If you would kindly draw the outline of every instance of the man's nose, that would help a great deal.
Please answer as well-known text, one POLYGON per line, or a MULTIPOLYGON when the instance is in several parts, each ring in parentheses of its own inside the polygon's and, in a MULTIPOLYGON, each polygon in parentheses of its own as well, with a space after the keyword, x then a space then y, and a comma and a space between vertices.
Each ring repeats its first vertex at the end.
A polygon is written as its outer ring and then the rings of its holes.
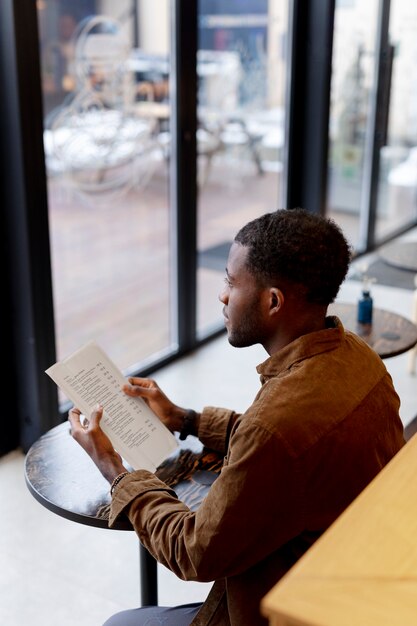
POLYGON ((227 287, 224 287, 221 291, 218 296, 218 299, 224 304, 226 304, 228 300, 228 291, 227 287))

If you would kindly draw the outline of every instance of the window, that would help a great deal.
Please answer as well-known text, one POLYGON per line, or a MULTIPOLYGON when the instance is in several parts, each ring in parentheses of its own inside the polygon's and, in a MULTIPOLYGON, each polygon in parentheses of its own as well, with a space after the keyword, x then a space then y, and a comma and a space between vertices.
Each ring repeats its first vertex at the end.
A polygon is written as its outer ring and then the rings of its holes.
POLYGON ((288 1, 216 2, 209 0, 199 0, 197 73, 198 77, 198 126, 197 133, 198 179, 198 332, 202 335, 221 321, 221 307, 216 296, 220 291, 230 245, 236 232, 245 222, 277 208, 281 192, 282 158, 284 139, 285 108, 286 53, 288 1))
POLYGON ((416 10, 399 2, 377 2, 359 3, 348 0, 337 2, 332 60, 333 1, 329 0, 209 1, 154 0, 150 2, 97 0, 39 0, 35 3, 6 0, 0 3, 0 78, 3 94, 0 121, 3 157, 4 216, 10 277, 8 288, 16 370, 13 380, 19 381, 24 370, 27 394, 15 389, 21 446, 26 448, 59 419, 55 389, 43 372, 56 356, 61 358, 89 339, 96 339, 124 371, 146 373, 188 351, 223 328, 218 298, 230 241, 243 223, 278 206, 302 206, 315 211, 323 211, 327 187, 327 212, 338 220, 358 249, 367 250, 399 228, 416 223, 415 182, 409 177, 415 148, 415 82, 411 60, 415 52, 416 10), (327 160, 328 92, 331 69, 330 148, 327 160), (389 45, 394 52, 391 74, 386 73, 389 45), (376 120, 375 111, 385 111, 385 119, 376 120), (377 106, 382 97, 386 109, 377 106))
POLYGON ((413 4, 382 0, 363 3, 336 2, 333 55, 330 128, 329 132, 330 144, 328 182, 328 211, 341 225, 349 236, 357 252, 364 252, 410 226, 417 221, 417 160, 416 152, 417 140, 416 105, 417 75, 414 62, 417 50, 417 7, 413 4))
POLYGON ((46 161, 57 357, 62 358, 90 339, 96 339, 124 371, 174 350, 176 342, 171 317, 175 296, 171 287, 170 262, 169 171, 169 77, 169 2, 136 3, 129 1, 115 3, 52 1, 38 2, 42 83, 44 106, 44 141, 46 161))

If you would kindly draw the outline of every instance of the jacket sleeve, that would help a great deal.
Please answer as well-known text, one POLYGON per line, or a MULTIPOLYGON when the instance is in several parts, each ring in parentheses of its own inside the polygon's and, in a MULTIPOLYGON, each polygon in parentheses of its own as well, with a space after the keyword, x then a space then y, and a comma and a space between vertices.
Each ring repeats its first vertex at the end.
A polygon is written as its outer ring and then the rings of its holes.
POLYGON ((235 422, 240 414, 228 409, 218 408, 209 406, 204 408, 200 416, 200 423, 198 433, 199 440, 208 448, 225 454, 228 446, 230 433, 235 422))
POLYGON ((198 510, 193 512, 175 496, 174 491, 148 471, 141 470, 124 479, 116 489, 112 503, 110 525, 125 510, 142 543, 157 560, 184 580, 211 581, 243 572, 299 533, 303 523, 300 508, 302 501, 293 461, 279 437, 270 433, 254 420, 243 420, 234 431, 224 467, 198 510))

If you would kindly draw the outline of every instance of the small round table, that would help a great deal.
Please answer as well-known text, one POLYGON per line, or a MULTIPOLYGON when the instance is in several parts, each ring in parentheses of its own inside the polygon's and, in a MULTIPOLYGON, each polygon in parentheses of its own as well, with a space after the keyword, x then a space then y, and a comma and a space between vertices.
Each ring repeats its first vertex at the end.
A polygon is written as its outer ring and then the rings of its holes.
POLYGON ((397 241, 397 242, 381 247, 379 254, 382 259, 388 264, 398 268, 410 271, 417 272, 417 241, 397 241))
MULTIPOLYGON (((109 485, 89 457, 70 434, 69 422, 65 422, 53 428, 42 436, 32 445, 25 458, 25 480, 30 493, 46 508, 64 518, 87 525, 107 529, 110 503, 109 485)), ((181 501, 185 502, 190 509, 196 510, 220 471, 223 461, 223 456, 203 448, 196 438, 189 436, 182 446, 157 469, 156 475, 173 488, 181 501)), ((139 542, 140 560, 140 578, 141 600, 143 606, 157 604, 157 562, 139 542)), ((120 518, 113 528, 117 530, 133 530, 129 520, 120 518)))
POLYGON ((373 307, 373 324, 361 324, 357 322, 357 304, 341 303, 334 303, 329 306, 328 313, 339 317, 345 328, 357 334, 369 344, 379 355, 383 359, 399 355, 413 348, 417 343, 417 326, 410 320, 396 313, 373 307))

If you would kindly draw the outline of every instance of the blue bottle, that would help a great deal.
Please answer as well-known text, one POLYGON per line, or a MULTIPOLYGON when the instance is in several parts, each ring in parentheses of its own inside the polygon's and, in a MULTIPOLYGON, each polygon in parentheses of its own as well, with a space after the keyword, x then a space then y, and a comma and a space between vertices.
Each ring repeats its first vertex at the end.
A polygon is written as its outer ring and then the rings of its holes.
POLYGON ((370 294, 370 291, 366 289, 362 290, 362 295, 358 302, 357 321, 363 324, 372 324, 373 304, 373 300, 370 294))

